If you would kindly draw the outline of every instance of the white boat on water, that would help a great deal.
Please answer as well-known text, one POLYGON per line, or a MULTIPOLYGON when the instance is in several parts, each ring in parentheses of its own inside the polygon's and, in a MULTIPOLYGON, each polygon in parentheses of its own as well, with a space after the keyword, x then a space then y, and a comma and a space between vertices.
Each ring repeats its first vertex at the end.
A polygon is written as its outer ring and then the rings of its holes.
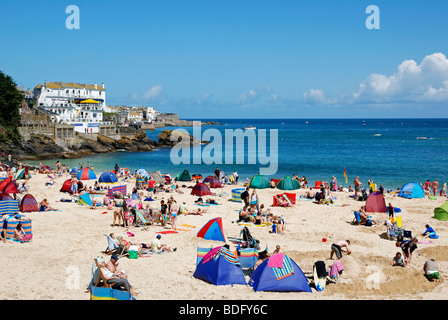
POLYGON ((417 139, 422 140, 426 140, 429 138, 427 137, 417 137, 417 139))
POLYGON ((245 130, 252 130, 256 129, 256 127, 250 126, 248 127, 244 127, 245 130))

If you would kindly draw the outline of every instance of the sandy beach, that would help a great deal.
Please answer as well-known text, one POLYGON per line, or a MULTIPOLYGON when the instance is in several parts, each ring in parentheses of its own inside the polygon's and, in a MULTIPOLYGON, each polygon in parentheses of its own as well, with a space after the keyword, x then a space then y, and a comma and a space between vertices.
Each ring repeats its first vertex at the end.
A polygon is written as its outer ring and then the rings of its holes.
MULTIPOLYGON (((273 196, 284 191, 276 189, 256 190, 260 201, 276 215, 282 215, 287 223, 284 235, 270 233, 271 227, 249 226, 252 236, 260 241, 261 251, 267 246, 270 253, 277 245, 299 265, 305 275, 311 276, 314 261, 323 260, 329 268, 334 260, 330 260, 330 247, 333 241, 349 239, 353 253, 342 257, 342 261, 345 268, 340 283, 328 284, 324 291, 318 292, 312 286, 312 293, 255 292, 250 286, 215 286, 192 277, 195 270, 197 247, 219 246, 224 243, 204 240, 196 236, 200 228, 212 218, 222 217, 225 237, 239 237, 242 226, 236 223, 242 204, 229 201, 234 184, 223 187, 226 196, 208 196, 203 198, 213 198, 219 205, 209 207, 203 215, 179 215, 177 222, 179 233, 163 234, 161 241, 178 251, 135 259, 120 258, 120 268, 127 270, 129 281, 139 293, 138 300, 170 299, 183 300, 302 300, 363 299, 384 300, 403 299, 426 300, 445 299, 448 295, 448 223, 433 218, 433 210, 445 202, 447 198, 429 199, 406 199, 386 193, 386 203, 390 202, 403 211, 395 215, 402 217, 404 229, 409 230, 422 241, 427 240, 420 236, 428 223, 440 236, 429 243, 419 243, 410 267, 392 267, 392 259, 399 250, 393 241, 386 238, 385 213, 372 213, 373 219, 381 221, 378 225, 370 227, 352 225, 353 211, 359 209, 364 203, 349 197, 352 193, 334 192, 335 204, 321 205, 298 197, 305 194, 304 189, 294 191, 297 195, 297 204, 291 208, 272 207, 273 196), (442 281, 438 284, 429 282, 423 275, 423 263, 430 258, 437 260, 442 281)), ((0 242, 0 255, 2 259, 3 278, 0 299, 35 300, 61 299, 66 300, 89 300, 89 294, 86 290, 94 257, 103 256, 108 262, 109 257, 103 253, 107 245, 105 234, 114 233, 133 243, 149 243, 164 227, 156 225, 144 230, 139 227, 130 227, 134 237, 128 237, 123 227, 112 226, 113 211, 103 207, 93 209, 73 203, 60 202, 70 196, 59 191, 63 183, 69 176, 56 177, 54 186, 45 186, 49 179, 45 174, 32 173, 29 191, 39 202, 46 197, 52 206, 61 211, 25 213, 32 220, 33 238, 30 243, 0 242)), ((191 188, 182 187, 183 194, 171 193, 157 193, 154 202, 145 202, 155 207, 172 195, 178 203, 184 202, 190 211, 202 208, 193 203, 198 197, 190 195, 191 188)), ((131 191, 136 181, 131 179, 126 190, 131 191)), ((94 184, 95 180, 82 181, 89 186, 94 184)), ((179 185, 193 186, 190 182, 178 182, 179 185)), ((220 188, 211 190, 220 194, 220 188)), ((227 242, 234 249, 234 244, 227 242)))

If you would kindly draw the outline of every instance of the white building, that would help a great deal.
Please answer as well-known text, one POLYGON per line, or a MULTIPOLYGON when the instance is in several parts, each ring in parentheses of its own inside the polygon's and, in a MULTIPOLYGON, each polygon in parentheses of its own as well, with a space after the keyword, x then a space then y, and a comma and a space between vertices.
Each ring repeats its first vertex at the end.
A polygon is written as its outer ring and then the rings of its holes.
POLYGON ((91 132, 96 133, 99 129, 99 125, 103 119, 103 111, 106 106, 106 93, 104 83, 100 86, 96 84, 91 85, 85 84, 58 82, 47 82, 37 85, 34 89, 34 93, 35 105, 48 111, 53 114, 57 123, 75 124, 75 131, 82 132, 91 132))

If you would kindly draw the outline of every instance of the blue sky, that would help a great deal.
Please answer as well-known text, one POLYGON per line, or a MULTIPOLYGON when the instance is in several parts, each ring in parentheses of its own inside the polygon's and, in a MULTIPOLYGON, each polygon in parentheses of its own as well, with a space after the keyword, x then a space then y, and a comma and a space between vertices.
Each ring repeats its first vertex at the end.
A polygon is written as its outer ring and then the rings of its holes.
POLYGON ((29 89, 46 80, 85 83, 104 82, 107 90, 107 103, 111 105, 138 105, 153 106, 164 112, 177 112, 183 118, 260 118, 447 117, 448 81, 447 1, 314 0, 248 1, 219 0, 163 1, 122 1, 43 0, 39 1, 0 1, 0 70, 12 76, 19 85, 29 89), (368 5, 377 5, 380 11, 380 30, 368 30, 365 25, 368 5), (80 9, 80 30, 66 29, 66 8, 74 4, 80 9))

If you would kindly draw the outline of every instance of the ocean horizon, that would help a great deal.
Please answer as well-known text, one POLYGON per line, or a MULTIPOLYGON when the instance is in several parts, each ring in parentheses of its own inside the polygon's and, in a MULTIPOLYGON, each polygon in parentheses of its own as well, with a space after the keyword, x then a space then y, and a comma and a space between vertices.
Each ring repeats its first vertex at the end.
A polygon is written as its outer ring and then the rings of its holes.
MULTIPOLYGON (((330 181, 334 175, 339 184, 345 186, 353 185, 353 180, 358 176, 365 187, 370 177, 378 186, 382 184, 386 189, 396 189, 408 182, 423 183, 428 180, 438 179, 440 186, 448 180, 448 170, 446 163, 448 152, 445 147, 448 140, 448 119, 422 118, 374 118, 284 119, 280 118, 270 119, 213 119, 187 119, 190 120, 215 121, 220 124, 202 126, 202 133, 209 129, 216 129, 224 135, 226 129, 235 130, 250 126, 269 131, 274 129, 278 130, 278 171, 267 178, 281 178, 286 175, 296 174, 307 177, 309 186, 318 180, 330 181), (348 181, 343 177, 346 169, 348 181)), ((81 163, 90 164, 98 174, 111 169, 117 164, 132 171, 143 168, 149 171, 160 171, 174 176, 183 169, 187 169, 191 174, 212 175, 216 167, 225 173, 238 172, 241 182, 259 173, 261 167, 268 167, 259 163, 253 164, 220 163, 204 164, 173 164, 170 157, 171 148, 161 148, 150 152, 118 152, 90 155, 80 159, 56 159, 42 160, 43 164, 53 167, 57 160, 72 167, 81 163)), ((193 127, 164 127, 151 131, 146 131, 149 138, 157 141, 158 135, 163 130, 183 129, 193 134, 193 127)), ((248 160, 248 140, 244 142, 245 160, 248 160)), ((191 155, 195 152, 194 148, 204 148, 204 146, 191 147, 191 155)), ((37 165, 40 161, 27 161, 31 165, 37 165)), ((237 148, 233 147, 234 159, 237 148)), ((225 147, 223 143, 223 159, 225 147)))

